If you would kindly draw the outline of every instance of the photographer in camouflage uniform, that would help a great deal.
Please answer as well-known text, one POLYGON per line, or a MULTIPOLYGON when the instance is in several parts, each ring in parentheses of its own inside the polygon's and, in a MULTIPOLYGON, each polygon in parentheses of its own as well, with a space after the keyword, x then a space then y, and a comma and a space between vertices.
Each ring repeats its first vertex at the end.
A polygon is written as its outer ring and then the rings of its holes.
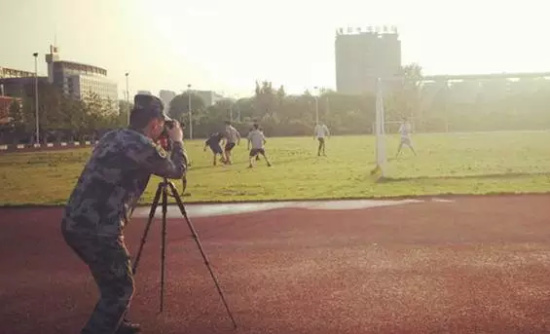
POLYGON ((163 112, 162 102, 156 97, 148 95, 136 95, 134 99, 135 106, 131 113, 129 128, 114 130, 104 135, 96 146, 68 200, 62 221, 62 232, 66 242, 88 266, 100 291, 100 299, 87 323, 81 333, 86 334, 136 333, 140 330, 139 325, 130 323, 124 319, 134 291, 134 284, 129 253, 124 242, 123 231, 138 200, 147 186, 151 174, 174 179, 181 179, 187 169, 182 139, 182 131, 178 123, 174 121, 174 127, 166 130, 173 144, 171 153, 166 152, 157 142, 165 128, 165 121, 170 120, 163 112))

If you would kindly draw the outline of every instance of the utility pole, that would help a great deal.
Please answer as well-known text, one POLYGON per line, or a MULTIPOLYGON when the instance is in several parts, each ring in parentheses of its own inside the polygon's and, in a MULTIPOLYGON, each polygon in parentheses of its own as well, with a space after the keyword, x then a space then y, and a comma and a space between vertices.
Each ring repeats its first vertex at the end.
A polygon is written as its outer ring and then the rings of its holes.
POLYGON ((128 126, 130 123, 130 109, 129 90, 129 72, 127 72, 125 73, 126 81, 126 95, 127 109, 128 107, 127 114, 127 120, 128 126))
POLYGON ((191 89, 191 84, 189 84, 187 85, 188 89, 188 103, 189 111, 188 109, 189 117, 189 129, 190 139, 193 139, 193 128, 192 115, 191 96, 191 92, 190 87, 191 89))
POLYGON ((35 109, 36 129, 36 144, 40 145, 39 126, 39 113, 38 92, 38 87, 37 66, 37 60, 38 54, 36 51, 33 55, 35 59, 35 88, 35 109))

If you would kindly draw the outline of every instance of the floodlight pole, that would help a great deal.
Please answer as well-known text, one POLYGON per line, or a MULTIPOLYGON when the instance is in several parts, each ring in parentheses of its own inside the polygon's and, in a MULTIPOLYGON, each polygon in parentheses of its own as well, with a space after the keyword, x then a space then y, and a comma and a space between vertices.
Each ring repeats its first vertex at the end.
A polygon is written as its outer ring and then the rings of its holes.
POLYGON ((191 92, 190 87, 191 89, 191 84, 189 84, 187 85, 188 89, 188 105, 189 111, 188 109, 189 117, 189 131, 190 139, 193 139, 193 127, 192 116, 191 97, 191 92))
POLYGON ((35 78, 34 82, 35 86, 35 109, 36 129, 36 144, 40 145, 39 124, 39 113, 38 92, 38 87, 37 66, 37 60, 38 54, 36 51, 33 55, 35 59, 35 72, 34 74, 35 78))
POLYGON ((127 120, 128 126, 130 123, 130 110, 129 93, 129 73, 127 72, 125 73, 126 83, 126 95, 127 109, 128 107, 127 114, 127 120))

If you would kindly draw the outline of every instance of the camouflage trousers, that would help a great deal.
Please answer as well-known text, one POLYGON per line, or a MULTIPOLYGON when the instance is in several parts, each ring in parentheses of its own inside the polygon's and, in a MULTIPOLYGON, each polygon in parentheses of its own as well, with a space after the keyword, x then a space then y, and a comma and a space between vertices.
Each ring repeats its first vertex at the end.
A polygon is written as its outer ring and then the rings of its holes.
POLYGON ((81 333, 86 334, 98 333, 105 334, 115 333, 119 326, 129 306, 134 290, 134 283, 130 257, 122 237, 103 237, 83 235, 71 232, 63 231, 64 237, 67 243, 88 266, 99 289, 100 299, 87 323, 81 333))

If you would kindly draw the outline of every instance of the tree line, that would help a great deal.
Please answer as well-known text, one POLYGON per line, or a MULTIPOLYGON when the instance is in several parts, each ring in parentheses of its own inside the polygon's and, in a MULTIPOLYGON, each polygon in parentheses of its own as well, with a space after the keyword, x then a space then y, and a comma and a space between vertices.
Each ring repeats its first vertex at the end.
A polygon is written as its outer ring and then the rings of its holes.
MULTIPOLYGON (((248 132, 253 122, 258 121, 267 136, 295 136, 312 135, 317 111, 320 120, 329 126, 332 133, 343 135, 372 133, 375 118, 376 98, 375 94, 348 95, 325 89, 315 95, 308 91, 301 94, 286 94, 284 86, 274 87, 270 81, 257 82, 252 96, 239 99, 223 99, 208 107, 198 95, 185 93, 176 96, 166 108, 171 117, 185 123, 189 124, 189 99, 191 103, 194 138, 204 138, 213 132, 222 130, 225 121, 230 120, 243 135, 248 132)), ((416 132, 476 131, 550 129, 550 89, 547 81, 533 82, 531 89, 519 89, 503 92, 480 89, 465 99, 460 97, 460 86, 451 85, 429 91, 429 86, 421 84, 422 70, 419 65, 413 64, 402 68, 403 80, 393 85, 393 89, 384 94, 385 115, 388 133, 395 132, 400 119, 405 116, 411 119, 416 132)), ((62 94, 49 84, 41 83, 39 89, 39 118, 41 133, 41 141, 52 141, 95 140, 106 130, 127 126, 128 111, 133 107, 122 100, 115 104, 91 93, 82 100, 75 100, 62 94)), ((9 111, 10 122, 0 127, 0 140, 4 143, 32 143, 35 129, 34 95, 33 87, 27 87, 19 103, 13 103, 9 111)))
MULTIPOLYGON (((70 142, 75 141, 95 140, 105 131, 115 128, 125 126, 128 113, 131 107, 124 101, 114 101, 103 99, 97 94, 90 92, 81 100, 63 95, 56 87, 48 83, 41 82, 38 86, 38 99, 40 143, 66 141, 70 142)), ((7 117, 10 121, 0 126, 0 142, 4 144, 13 144, 20 143, 31 144, 36 142, 36 119, 34 89, 33 85, 24 86, 22 95, 13 101, 9 108, 7 117)))
MULTIPOLYGON (((550 129, 550 81, 536 79, 495 90, 491 85, 483 86, 468 94, 463 92, 462 86, 451 83, 435 89, 422 81, 422 69, 417 63, 402 67, 401 80, 387 85, 383 93, 386 127, 387 133, 395 133, 403 117, 410 118, 417 132, 524 130, 550 129)), ((232 119, 238 129, 246 134, 254 121, 258 121, 268 136, 295 136, 312 135, 317 111, 321 122, 325 123, 335 135, 372 134, 376 111, 376 98, 375 94, 348 95, 324 89, 316 96, 307 91, 299 95, 287 95, 283 85, 275 89, 270 81, 256 83, 254 96, 235 100, 223 100, 210 107, 206 107, 198 97, 191 95, 191 104, 195 137, 204 137, 212 132, 220 130, 225 120, 232 119)), ((169 107, 171 116, 181 121, 188 122, 189 96, 185 92, 175 98, 169 107)))

